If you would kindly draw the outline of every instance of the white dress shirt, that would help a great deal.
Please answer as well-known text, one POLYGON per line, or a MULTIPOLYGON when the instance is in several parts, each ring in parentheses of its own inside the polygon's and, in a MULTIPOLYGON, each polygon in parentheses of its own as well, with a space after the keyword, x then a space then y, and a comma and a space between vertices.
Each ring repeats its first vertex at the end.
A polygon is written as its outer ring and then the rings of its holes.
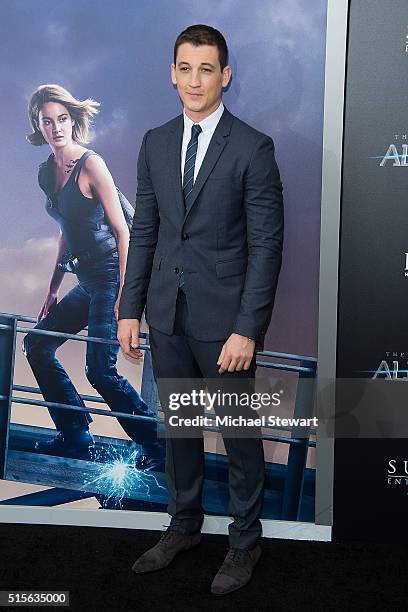
MULTIPOLYGON (((224 111, 224 106, 222 102, 214 112, 199 123, 202 130, 198 137, 198 145, 194 170, 194 183, 206 153, 213 134, 224 111)), ((183 184, 184 169, 186 152, 188 144, 191 138, 191 129, 194 123, 186 114, 184 110, 184 129, 181 153, 181 172, 182 182, 183 184)))

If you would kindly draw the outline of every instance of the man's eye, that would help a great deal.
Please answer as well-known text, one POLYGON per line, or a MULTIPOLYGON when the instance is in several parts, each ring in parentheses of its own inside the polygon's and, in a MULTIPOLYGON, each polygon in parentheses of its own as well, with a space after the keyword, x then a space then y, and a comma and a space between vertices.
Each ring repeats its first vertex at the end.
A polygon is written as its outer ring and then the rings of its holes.
POLYGON ((179 69, 183 72, 187 72, 188 71, 188 67, 182 67, 179 69))
POLYGON ((203 72, 210 73, 213 71, 209 68, 203 68, 203 72))
POLYGON ((65 122, 67 119, 67 117, 63 117, 59 120, 62 122, 65 122))

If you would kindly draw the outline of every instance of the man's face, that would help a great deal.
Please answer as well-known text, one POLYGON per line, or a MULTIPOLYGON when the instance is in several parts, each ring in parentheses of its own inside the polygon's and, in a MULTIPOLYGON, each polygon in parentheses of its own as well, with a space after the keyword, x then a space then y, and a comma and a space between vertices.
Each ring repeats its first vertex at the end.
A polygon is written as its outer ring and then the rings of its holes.
POLYGON ((217 109, 221 101, 222 88, 227 86, 231 77, 231 68, 227 65, 222 72, 219 61, 218 47, 208 45, 194 46, 189 43, 184 43, 179 46, 176 59, 176 65, 172 64, 171 69, 172 83, 177 86, 178 92, 185 108, 186 114, 197 124, 217 109))

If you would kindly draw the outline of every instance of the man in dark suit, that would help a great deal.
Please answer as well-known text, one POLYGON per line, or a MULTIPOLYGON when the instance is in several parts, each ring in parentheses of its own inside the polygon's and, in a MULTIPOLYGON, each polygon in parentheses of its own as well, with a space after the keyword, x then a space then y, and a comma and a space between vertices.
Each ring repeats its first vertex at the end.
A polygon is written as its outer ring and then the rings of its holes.
MULTIPOLYGON (((120 303, 118 338, 125 354, 137 358, 140 320, 146 306, 155 379, 253 379, 255 375, 255 348, 261 348, 271 315, 281 262, 283 234, 282 190, 272 139, 234 117, 222 104, 221 95, 231 78, 226 41, 221 33, 209 26, 195 25, 186 29, 176 40, 171 75, 184 107, 183 114, 145 134, 139 155, 137 197, 124 286, 120 303)), ((230 550, 211 587, 212 593, 220 595, 236 590, 248 582, 260 554, 258 539, 261 534, 260 515, 263 497, 264 461, 262 439, 225 437, 224 442, 229 460, 230 507, 234 520, 229 529, 230 550)), ((170 526, 157 544, 138 559, 133 568, 138 574, 167 566, 178 552, 199 544, 203 513, 201 502, 204 463, 203 438, 171 438, 167 439, 166 473, 168 479, 170 526)))

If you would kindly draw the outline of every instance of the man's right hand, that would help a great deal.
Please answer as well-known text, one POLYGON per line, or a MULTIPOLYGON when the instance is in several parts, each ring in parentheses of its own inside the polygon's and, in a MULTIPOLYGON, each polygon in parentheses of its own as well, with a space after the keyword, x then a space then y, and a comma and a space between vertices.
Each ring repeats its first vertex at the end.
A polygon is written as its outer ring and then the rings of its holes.
POLYGON ((139 343, 140 321, 137 319, 122 319, 118 321, 118 330, 117 337, 123 352, 125 355, 134 359, 140 359, 142 356, 142 351, 138 349, 139 343))

